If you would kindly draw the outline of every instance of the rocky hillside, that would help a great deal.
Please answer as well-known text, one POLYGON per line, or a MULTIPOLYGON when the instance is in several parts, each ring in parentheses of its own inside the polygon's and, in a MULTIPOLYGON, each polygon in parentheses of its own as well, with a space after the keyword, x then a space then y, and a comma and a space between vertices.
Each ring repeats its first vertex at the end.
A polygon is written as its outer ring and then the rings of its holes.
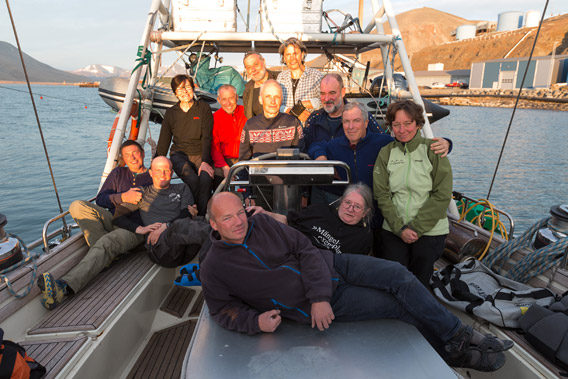
MULTIPOLYGON (((509 32, 487 34, 486 36, 458 42, 450 34, 459 25, 478 22, 474 20, 468 20, 430 8, 420 8, 397 15, 397 21, 414 70, 427 70, 429 63, 444 63, 444 69, 448 70, 459 69, 470 69, 472 62, 503 58, 509 53, 508 57, 525 57, 529 55, 538 28, 525 28, 509 32), (511 50, 520 40, 521 42, 515 49, 511 50)), ((555 54, 568 54, 568 14, 546 19, 542 26, 534 56, 550 55, 555 45, 555 54)), ((363 54, 363 60, 370 59, 373 67, 380 67, 380 59, 377 59, 376 52, 363 54)), ((400 60, 395 61, 395 69, 401 70, 400 60)))
MULTIPOLYGON (((54 68, 46 64, 40 62, 25 53, 23 55, 30 81, 35 82, 84 82, 86 77, 73 74, 60 70, 54 68)), ((9 81, 25 81, 25 78, 17 48, 9 43, 0 41, 0 80, 9 81)))

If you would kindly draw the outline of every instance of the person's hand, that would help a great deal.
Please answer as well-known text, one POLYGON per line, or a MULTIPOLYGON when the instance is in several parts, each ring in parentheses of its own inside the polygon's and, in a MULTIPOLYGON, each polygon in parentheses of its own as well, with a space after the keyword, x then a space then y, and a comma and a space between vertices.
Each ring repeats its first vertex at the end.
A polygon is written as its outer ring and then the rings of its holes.
POLYGON ((162 223, 158 222, 145 226, 139 226, 137 227, 135 233, 143 235, 149 233, 161 227, 162 223))
POLYGON ((167 227, 166 223, 161 223, 160 227, 150 232, 147 238, 148 243, 152 245, 153 245, 158 242, 158 240, 160 236, 167 228, 167 227))
POLYGON ((407 228, 403 230, 401 234, 401 239, 406 243, 411 244, 417 241, 418 240, 418 236, 416 232, 413 230, 409 228, 407 228))
POLYGON ((328 160, 327 156, 323 155, 319 156, 314 160, 328 160))
POLYGON ((253 215, 265 213, 267 212, 261 207, 252 205, 254 206, 248 206, 246 207, 246 211, 250 213, 252 211, 251 216, 253 215))
POLYGON ((310 111, 306 110, 304 110, 298 117, 298 118, 302 123, 306 122, 306 121, 309 117, 311 113, 310 111))
POLYGON ((142 193, 140 188, 134 187, 123 193, 121 195, 121 201, 127 203, 137 204, 141 199, 142 197, 142 193))
POLYGON ((227 178, 228 174, 230 170, 230 166, 227 165, 223 167, 222 168, 224 178, 227 178))
POLYGON ((191 205, 188 205, 188 210, 192 218, 193 218, 198 215, 197 205, 195 204, 191 205))
POLYGON ((275 309, 260 314, 258 320, 259 327, 262 332, 268 332, 270 333, 275 331, 281 322, 280 310, 275 309))
POLYGON ((431 140, 436 141, 430 145, 430 149, 436 154, 440 154, 441 159, 442 158, 446 157, 449 151, 450 143, 445 139, 440 137, 436 137, 431 140))
POLYGON ((244 199, 245 206, 249 207, 250 206, 255 206, 255 200, 249 197, 248 197, 244 199))
POLYGON ((200 175, 202 171, 205 171, 212 179, 214 176, 214 169, 206 162, 202 162, 198 170, 198 176, 200 175))
POLYGON ((321 331, 328 329, 335 317, 330 304, 331 303, 323 301, 325 302, 318 302, 312 303, 311 308, 312 328, 317 327, 321 331))

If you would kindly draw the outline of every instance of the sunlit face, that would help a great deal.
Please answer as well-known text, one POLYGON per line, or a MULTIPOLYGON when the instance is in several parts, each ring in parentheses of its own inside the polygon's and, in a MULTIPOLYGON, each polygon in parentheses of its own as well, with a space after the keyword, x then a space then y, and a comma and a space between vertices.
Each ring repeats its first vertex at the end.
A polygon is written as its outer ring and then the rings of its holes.
POLYGON ((419 128, 415 120, 412 120, 407 113, 403 110, 398 110, 395 114, 395 118, 391 124, 391 128, 393 132, 396 139, 400 142, 405 143, 411 141, 415 136, 419 128))
POLYGON ((341 220, 345 223, 349 225, 354 225, 359 223, 362 219, 369 211, 366 209, 363 197, 358 193, 354 191, 344 197, 339 207, 338 211, 338 215, 341 220))
POLYGON ((245 210, 239 198, 233 194, 229 193, 221 193, 214 198, 214 202, 211 207, 210 224, 212 228, 218 232, 222 240, 228 243, 232 243, 239 244, 243 242, 248 230, 248 224, 245 210))
POLYGON ((285 63, 290 70, 294 70, 297 69, 302 68, 302 62, 303 54, 300 49, 300 48, 294 45, 290 45, 285 48, 283 56, 285 63))
POLYGON ((265 66, 265 62, 258 54, 253 54, 244 59, 244 67, 247 74, 247 77, 251 79, 256 82, 263 80, 267 75, 266 67, 265 66))
POLYGON ((181 83, 178 87, 175 92, 176 97, 182 102, 192 102, 193 100, 194 93, 193 89, 190 84, 189 81, 185 80, 185 81, 181 83))
POLYGON ((131 171, 136 173, 141 172, 144 168, 144 159, 145 155, 143 150, 142 152, 137 145, 130 145, 123 148, 121 152, 122 157, 125 163, 131 171))
POLYGON ((343 112, 342 119, 343 129, 346 137, 347 137, 351 144, 357 144, 360 140, 366 136, 366 131, 368 120, 365 120, 359 108, 353 108, 343 112))
POLYGON ((156 157, 152 162, 151 167, 149 171, 151 177, 153 181, 153 186, 157 189, 164 189, 169 187, 172 175, 172 165, 168 158, 162 157, 156 157))
POLYGON ((335 117, 339 116, 339 112, 342 110, 343 104, 343 97, 345 94, 345 88, 342 88, 341 86, 334 77, 327 76, 322 79, 320 86, 320 98, 322 106, 325 112, 335 117))
POLYGON ((282 90, 279 84, 274 82, 268 82, 263 89, 262 94, 259 99, 260 103, 262 104, 265 117, 270 118, 275 117, 279 112, 282 101, 282 90))
POLYGON ((224 111, 231 115, 236 108, 237 104, 237 94, 233 89, 229 88, 224 88, 219 90, 218 98, 217 99, 221 106, 224 111))

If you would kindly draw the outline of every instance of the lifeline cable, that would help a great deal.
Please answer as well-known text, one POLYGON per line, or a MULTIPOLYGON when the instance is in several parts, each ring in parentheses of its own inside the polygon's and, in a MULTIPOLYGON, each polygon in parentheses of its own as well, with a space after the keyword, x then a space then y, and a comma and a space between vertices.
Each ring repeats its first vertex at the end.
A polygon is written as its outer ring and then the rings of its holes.
POLYGON ((521 83, 513 109, 505 137, 502 146, 497 163, 486 199, 489 199, 499 166, 512 124, 519 101, 524 84, 529 68, 540 32, 544 18, 550 0, 546 0, 546 1, 538 28, 530 54, 527 63, 521 83))
MULTIPOLYGON (((36 96, 40 96, 45 98, 49 98, 63 101, 81 104, 82 105, 86 107, 97 107, 107 109, 107 107, 99 103, 91 105, 81 101, 64 98, 55 96, 47 95, 40 93, 35 93, 36 96)), ((21 89, 12 88, 0 85, 0 88, 17 92, 28 93, 28 91, 20 90, 21 89)))
MULTIPOLYGON (((21 61, 32 104, 36 119, 46 158, 52 181, 53 186, 60 212, 60 213, 64 213, 61 203, 54 176, 46 145, 41 126, 31 87, 21 48, 15 25, 9 4, 9 0, 6 0, 7 9, 10 17, 11 22, 21 61)), ((62 219, 64 230, 69 229, 64 218, 62 219)))

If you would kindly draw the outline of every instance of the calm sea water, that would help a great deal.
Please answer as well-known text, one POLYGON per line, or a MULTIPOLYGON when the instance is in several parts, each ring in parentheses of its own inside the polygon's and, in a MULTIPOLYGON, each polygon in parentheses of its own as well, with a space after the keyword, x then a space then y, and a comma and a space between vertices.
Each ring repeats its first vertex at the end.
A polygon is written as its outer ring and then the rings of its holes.
MULTIPOLYGON (((533 110, 517 110, 510 136, 490 199, 497 206, 512 214, 517 224, 517 231, 522 231, 539 219, 547 216, 551 205, 568 202, 568 114, 564 112, 533 110)), ((73 200, 93 197, 97 191, 106 156, 106 141, 115 116, 98 96, 97 89, 59 86, 32 86, 63 209, 66 210, 73 200)), ((0 102, 2 109, 0 120, 0 159, 2 163, 2 173, 0 181, 0 212, 8 217, 7 231, 18 235, 28 242, 37 239, 46 220, 57 215, 59 211, 30 98, 25 85, 0 85, 0 102)), ((512 109, 465 107, 449 107, 451 115, 433 125, 434 134, 452 138, 454 147, 450 157, 454 174, 454 189, 476 198, 486 198, 512 109)), ((151 125, 152 136, 157 140, 160 126, 151 125)))

